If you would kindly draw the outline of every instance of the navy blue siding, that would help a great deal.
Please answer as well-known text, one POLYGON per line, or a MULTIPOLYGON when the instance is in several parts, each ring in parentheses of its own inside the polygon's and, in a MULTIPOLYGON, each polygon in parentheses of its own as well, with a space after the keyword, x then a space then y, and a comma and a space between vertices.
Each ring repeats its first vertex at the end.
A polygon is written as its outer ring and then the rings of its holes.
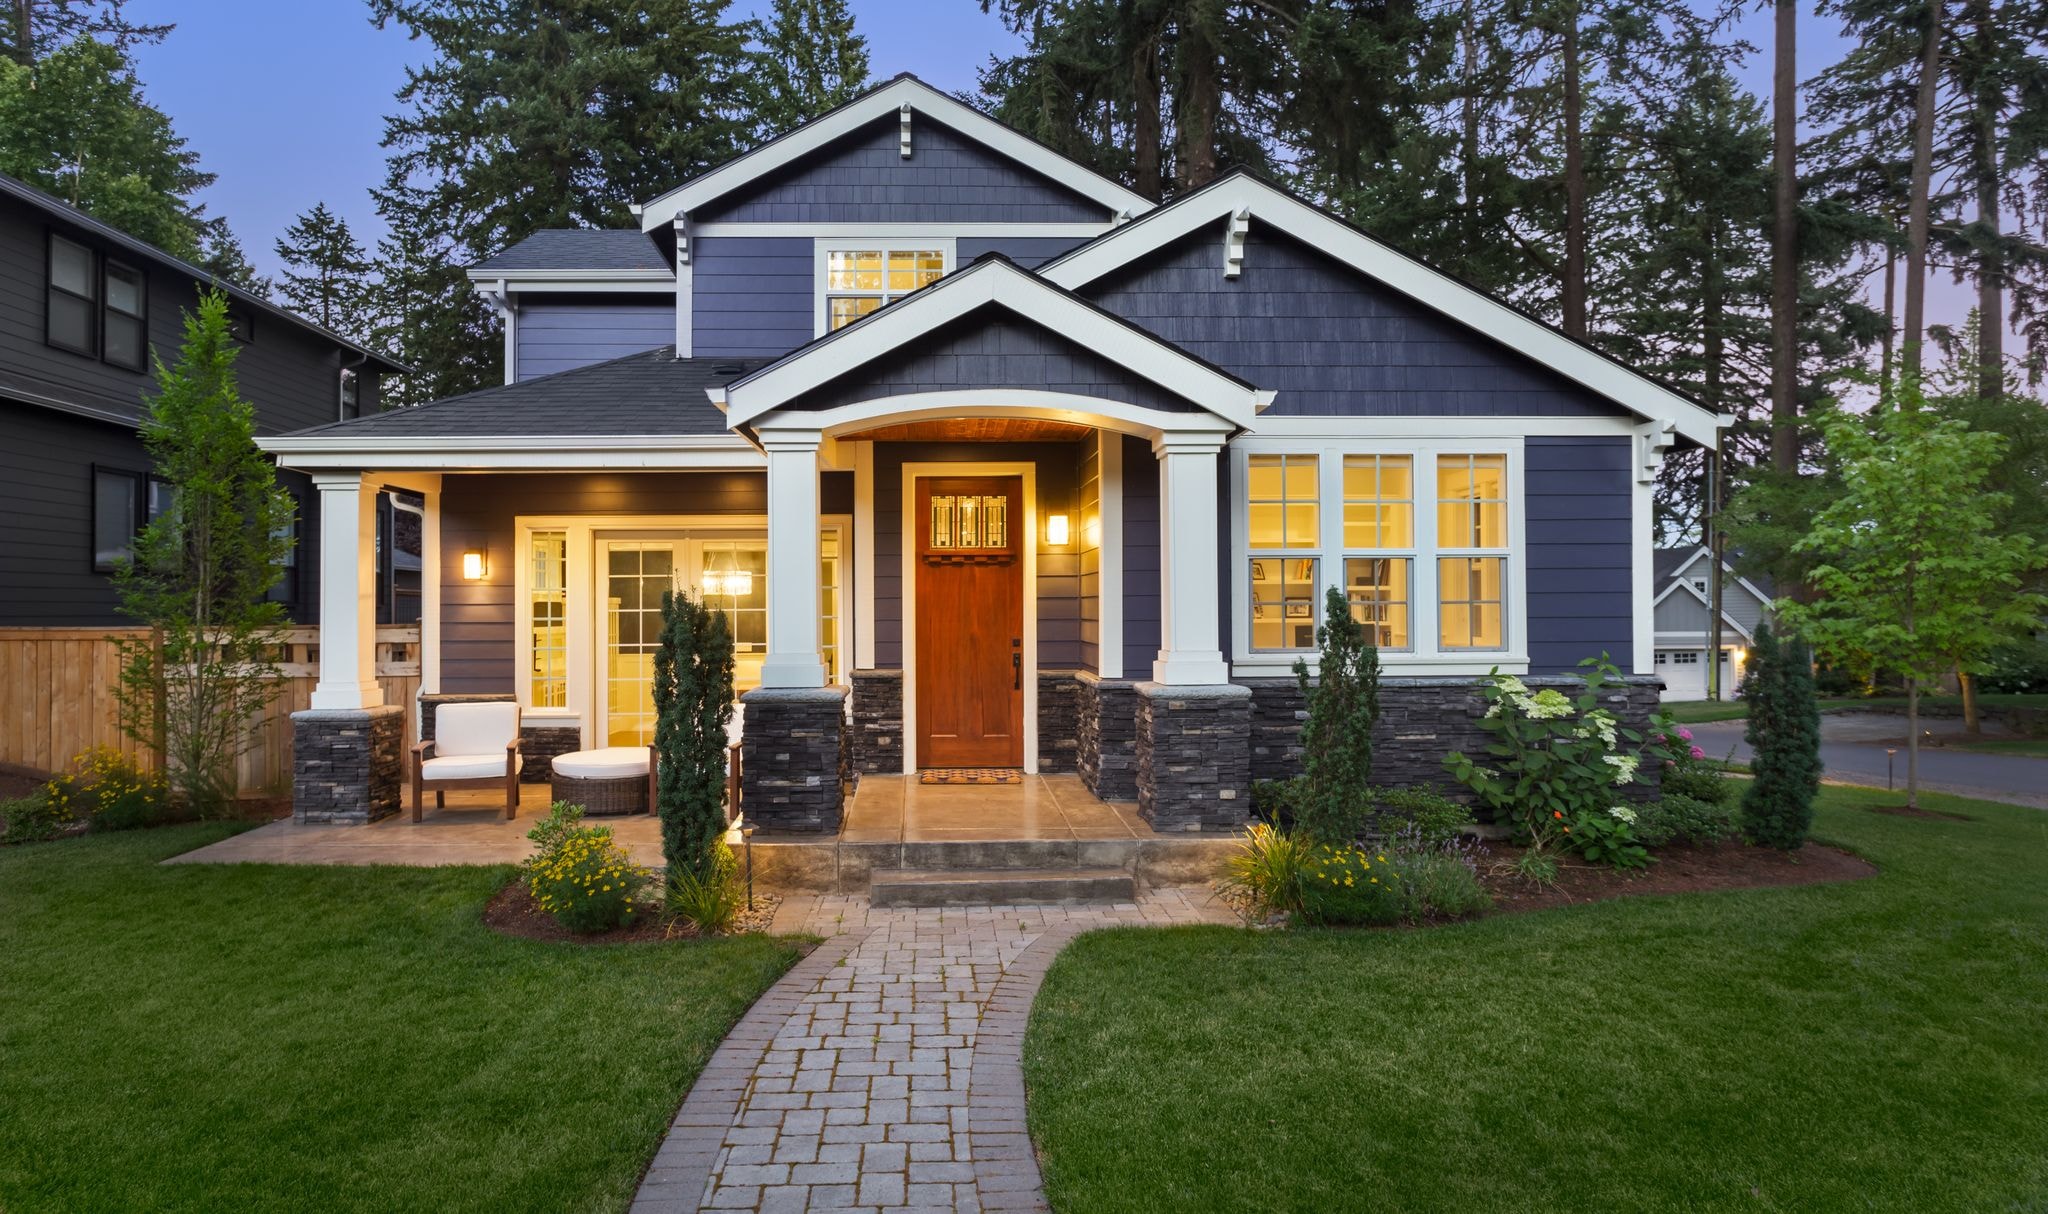
POLYGON ((1024 268, 1033 269, 1086 241, 1089 237, 1046 237, 997 235, 961 236, 956 241, 956 264, 962 267, 989 253, 999 253, 1024 268))
POLYGON ((1159 462, 1144 439, 1123 436, 1123 518, 1124 678, 1149 681, 1161 643, 1161 538, 1159 462))
POLYGON ((785 171, 713 203, 693 216, 699 222, 1102 222, 1108 219, 1106 208, 995 153, 920 113, 913 115, 913 155, 901 157, 899 120, 893 116, 869 125, 785 171))
POLYGON ((775 358, 812 340, 815 326, 815 257, 813 240, 802 237, 703 237, 693 242, 693 356, 701 357, 775 358))
POLYGON ((1193 235, 1082 291, 1117 314, 1277 394, 1271 415, 1516 416, 1616 416, 1623 411, 1534 362, 1284 236, 1276 235, 1254 220, 1240 278, 1228 279, 1222 274, 1222 226, 1193 235))
POLYGON ((1529 437, 1525 443, 1526 576, 1528 583, 1528 654, 1532 673, 1571 672, 1580 659, 1606 652, 1624 672, 1633 666, 1631 503, 1633 492, 1630 439, 1618 437, 1529 437))
POLYGON ((517 380, 526 380, 673 344, 676 335, 673 296, 656 295, 625 300, 541 299, 520 302, 516 344, 517 380))
POLYGON ((980 309, 842 377, 795 402, 795 408, 820 409, 900 394, 966 389, 1013 388, 1081 394, 1169 411, 1193 411, 1195 406, 1064 337, 1028 320, 980 309))

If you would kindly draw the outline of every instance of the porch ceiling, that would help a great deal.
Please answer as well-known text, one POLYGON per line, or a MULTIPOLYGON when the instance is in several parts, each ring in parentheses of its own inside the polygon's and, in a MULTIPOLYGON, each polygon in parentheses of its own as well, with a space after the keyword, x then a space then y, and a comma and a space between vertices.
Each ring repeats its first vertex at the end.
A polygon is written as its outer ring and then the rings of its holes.
POLYGON ((888 425, 839 436, 845 441, 887 441, 1016 442, 1037 443, 1082 441, 1095 431, 1093 427, 1083 424, 1023 417, 941 419, 888 425))

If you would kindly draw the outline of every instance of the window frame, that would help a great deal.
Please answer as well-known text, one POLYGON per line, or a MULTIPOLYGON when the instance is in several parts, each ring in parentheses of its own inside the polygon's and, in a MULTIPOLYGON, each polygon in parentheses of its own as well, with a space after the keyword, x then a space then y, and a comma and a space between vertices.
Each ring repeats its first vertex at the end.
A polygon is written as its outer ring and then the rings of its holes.
POLYGON ((47 231, 45 277, 45 344, 51 348, 93 359, 101 358, 102 298, 83 296, 69 288, 59 286, 56 280, 57 248, 60 243, 84 252, 88 260, 87 278, 98 296, 104 297, 104 284, 101 279, 100 254, 92 246, 61 234, 53 228, 47 231), (54 324, 54 296, 59 293, 70 299, 84 302, 93 327, 83 346, 73 345, 58 338, 54 324))
POLYGON ((1226 449, 1230 551, 1228 599, 1232 672, 1245 677, 1287 677, 1298 658, 1314 670, 1318 658, 1314 649, 1253 649, 1250 642, 1250 561, 1255 555, 1249 544, 1249 463, 1251 455, 1310 454, 1319 457, 1320 547, 1297 555, 1319 557, 1317 612, 1332 583, 1347 590, 1344 559, 1409 559, 1409 648, 1381 650, 1382 662, 1392 673, 1415 675, 1481 675, 1496 667, 1506 673, 1527 673, 1526 499, 1523 437, 1463 437, 1242 436, 1226 449), (1506 549, 1439 548, 1437 542, 1437 457, 1475 454, 1504 456, 1507 500, 1506 549), (1411 547, 1381 550, 1347 547, 1344 531, 1344 458, 1348 455, 1405 455, 1411 460, 1411 547), (1441 644, 1437 558, 1454 556, 1499 556, 1505 558, 1502 649, 1445 649, 1441 644))
MULTIPOLYGON (((874 250, 880 250, 884 255, 885 274, 888 253, 937 250, 942 257, 941 280, 957 270, 957 238, 949 236, 928 238, 879 234, 874 237, 850 236, 821 237, 814 240, 814 337, 822 337, 830 332, 830 298, 834 293, 828 290, 830 254, 874 250)), ((886 280, 881 295, 884 306, 915 292, 893 293, 887 290, 886 280)), ((872 292, 838 292, 840 294, 872 295, 872 292)))
POLYGON ((148 370, 150 349, 149 318, 149 277, 146 268, 109 256, 101 256, 99 267, 98 280, 100 296, 98 327, 101 360, 111 366, 140 373, 148 370), (131 363, 114 358, 108 348, 110 318, 117 315, 125 320, 133 321, 139 330, 135 362, 131 363), (117 310, 112 302, 109 280, 115 269, 132 274, 136 280, 139 312, 133 313, 117 310))
POLYGON ((99 556, 101 513, 99 482, 103 476, 125 478, 131 483, 132 491, 127 554, 132 559, 134 542, 145 524, 150 476, 148 472, 96 463, 90 466, 88 489, 90 497, 90 523, 88 537, 88 564, 92 572, 98 574, 113 574, 119 566, 117 562, 102 563, 99 556))
MULTIPOLYGON (((1489 655, 1508 652, 1519 634, 1512 625, 1510 605, 1515 598, 1520 576, 1508 560, 1515 538, 1523 533, 1516 527, 1511 504, 1520 499, 1520 478, 1510 459, 1487 443, 1446 445, 1437 449, 1428 467, 1433 531, 1440 525, 1436 518, 1445 502, 1440 485, 1440 460, 1467 459, 1469 469, 1472 457, 1502 456, 1503 500, 1503 543, 1497 546, 1445 545, 1440 534, 1434 535, 1431 556, 1433 581, 1437 583, 1431 599, 1434 643, 1439 653, 1489 655), (1444 601, 1440 563, 1445 560, 1501 560, 1501 644, 1497 646, 1446 646, 1442 638, 1444 601)), ((1487 600, 1458 600, 1469 603, 1487 600)), ((1477 499, 1489 503, 1497 499, 1477 499)))

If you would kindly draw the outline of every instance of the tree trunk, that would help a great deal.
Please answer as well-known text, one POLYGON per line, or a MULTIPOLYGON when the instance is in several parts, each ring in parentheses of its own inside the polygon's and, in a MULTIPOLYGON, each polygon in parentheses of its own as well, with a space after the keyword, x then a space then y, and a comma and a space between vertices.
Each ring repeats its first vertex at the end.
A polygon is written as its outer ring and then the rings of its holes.
POLYGON ((1905 372, 1917 378, 1921 372, 1928 248, 1931 223, 1931 193, 1933 128, 1935 121, 1941 39, 1942 0, 1931 0, 1928 9, 1928 26, 1922 51, 1914 117, 1912 161, 1908 206, 1907 256, 1901 360, 1905 372))
POLYGON ((1881 341, 1880 386, 1881 393, 1889 391, 1892 385, 1897 323, 1895 286, 1897 263, 1897 250, 1888 246, 1886 255, 1883 293, 1885 326, 1881 341))
POLYGON ((1183 61, 1177 100, 1179 116, 1178 179, 1182 192, 1192 191, 1213 180, 1217 173, 1215 133, 1221 106, 1218 50, 1212 38, 1212 32, 1199 17, 1186 24, 1179 53, 1183 61))
POLYGON ((32 0, 15 0, 13 19, 15 38, 14 54, 17 61, 24 67, 32 67, 34 63, 32 28, 32 0))
POLYGON ((1991 63, 1995 48, 1994 18, 1990 0, 1973 0, 1972 8, 1976 18, 1980 76, 1975 91, 1975 170, 1979 219, 1989 237, 1978 272, 1979 315, 1977 396, 1989 401, 2003 395, 2005 384, 2003 356, 2005 266, 2001 240, 1998 119, 2001 98, 1991 63))
POLYGON ((1480 129, 1477 89, 1477 40, 1475 0, 1464 0, 1461 27, 1462 64, 1461 77, 1461 161, 1462 201, 1464 212, 1464 233, 1469 237, 1476 226, 1473 222, 1476 208, 1480 129))
POLYGON ((1566 333, 1583 339, 1587 331, 1586 268, 1587 187, 1581 133, 1582 112, 1580 42, 1576 7, 1567 12, 1568 24, 1563 34, 1563 121, 1565 205, 1565 245, 1560 288, 1561 326, 1566 333))
POLYGON ((1966 732, 1971 735, 1981 734, 1981 726, 1974 675, 1958 669, 1957 674, 1963 713, 1963 718, 1966 732))
POLYGON ((1149 37, 1139 45, 1132 58, 1131 71, 1133 99, 1134 185, 1136 192, 1156 201, 1162 197, 1161 165, 1163 156, 1158 65, 1158 41, 1149 37))
POLYGON ((1797 216, 1797 139, 1796 6, 1793 0, 1776 0, 1773 90, 1773 129, 1775 192, 1772 243, 1771 459, 1774 470, 1781 474, 1795 474, 1798 466, 1798 335, 1797 318, 1799 279, 1797 216))

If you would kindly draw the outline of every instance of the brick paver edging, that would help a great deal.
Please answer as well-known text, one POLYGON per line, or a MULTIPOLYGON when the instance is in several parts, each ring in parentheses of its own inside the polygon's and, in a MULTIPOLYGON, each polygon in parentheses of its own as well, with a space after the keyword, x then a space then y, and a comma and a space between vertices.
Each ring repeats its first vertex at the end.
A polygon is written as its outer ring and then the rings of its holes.
POLYGON ((766 1050, 785 1022, 801 1007, 805 996, 867 938, 867 933, 849 933, 829 938, 796 964, 749 1008, 714 1052, 688 1092, 641 1182, 630 1209, 631 1214, 694 1214, 702 1198, 724 1140, 766 1050))
POLYGON ((1021 1050, 1031 1008, 1053 959, 1076 937, 1101 925, 1073 923, 1048 927, 1003 974, 986 1005, 976 1036, 969 1085, 968 1122, 975 1180, 982 1211, 1050 1211, 1028 1129, 1021 1050))

